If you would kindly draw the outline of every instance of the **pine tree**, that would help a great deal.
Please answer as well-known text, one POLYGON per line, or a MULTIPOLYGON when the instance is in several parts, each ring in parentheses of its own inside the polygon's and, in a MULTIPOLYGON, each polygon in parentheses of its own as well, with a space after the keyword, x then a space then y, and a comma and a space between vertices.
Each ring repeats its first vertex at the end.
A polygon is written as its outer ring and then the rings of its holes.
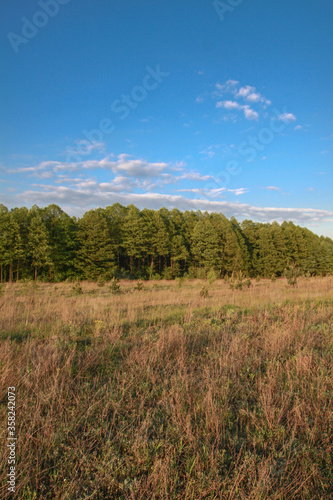
POLYGON ((136 268, 135 264, 137 260, 141 259, 142 255, 145 250, 145 246, 143 238, 142 227, 141 223, 140 210, 133 205, 128 206, 128 211, 124 223, 124 236, 123 241, 124 247, 126 254, 129 258, 130 264, 130 271, 131 275, 134 275, 136 268))
POLYGON ((29 229, 28 240, 28 245, 29 253, 31 257, 34 268, 34 275, 36 281, 37 279, 38 269, 52 266, 51 253, 51 248, 49 242, 49 237, 46 226, 42 220, 41 216, 37 213, 32 217, 29 229))
POLYGON ((113 251, 116 257, 117 263, 118 271, 127 264, 125 263, 126 255, 124 248, 124 225, 128 209, 120 204, 116 202, 114 205, 108 206, 104 209, 104 214, 106 218, 107 223, 109 232, 113 247, 113 251))
POLYGON ((213 270, 220 274, 222 262, 222 249, 221 240, 217 231, 208 214, 204 214, 204 218, 198 221, 193 230, 192 247, 192 252, 195 264, 198 269, 203 267, 205 277, 209 270, 213 270))
POLYGON ((5 273, 5 269, 9 260, 9 249, 8 236, 10 224, 10 221, 7 207, 1 204, 0 207, 0 278, 1 284, 6 278, 5 273))
POLYGON ((106 279, 110 279, 114 275, 115 269, 113 247, 108 228, 107 222, 101 211, 97 209, 85 213, 83 217, 79 220, 78 227, 78 241, 80 246, 78 252, 77 267, 82 277, 95 281, 100 277, 106 279))
POLYGON ((153 250, 151 264, 151 270, 153 271, 154 267, 154 263, 158 260, 158 269, 160 273, 162 266, 162 260, 164 261, 170 253, 170 236, 167 224, 164 217, 162 216, 160 212, 154 212, 154 226, 152 238, 152 244, 153 250))
POLYGON ((30 274, 30 270, 28 266, 27 256, 28 252, 28 243, 29 221, 29 210, 25 207, 11 209, 10 216, 14 224, 17 224, 17 241, 16 258, 15 256, 16 263, 16 267, 15 271, 16 275, 16 281, 20 280, 19 279, 21 273, 27 276, 30 274))

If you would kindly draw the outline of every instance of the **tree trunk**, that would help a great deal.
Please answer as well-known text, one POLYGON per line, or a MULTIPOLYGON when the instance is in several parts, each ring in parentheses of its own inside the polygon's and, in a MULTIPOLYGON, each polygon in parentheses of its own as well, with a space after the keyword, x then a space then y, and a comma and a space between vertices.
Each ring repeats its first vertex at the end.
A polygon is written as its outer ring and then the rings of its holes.
POLYGON ((16 278, 17 283, 19 280, 19 259, 18 257, 17 263, 16 278))
POLYGON ((13 280, 13 275, 12 262, 10 262, 9 267, 9 282, 11 283, 13 280))
POLYGON ((35 281, 37 281, 37 267, 35 264, 35 281))
POLYGON ((0 282, 3 283, 3 267, 1 263, 1 273, 0 282))

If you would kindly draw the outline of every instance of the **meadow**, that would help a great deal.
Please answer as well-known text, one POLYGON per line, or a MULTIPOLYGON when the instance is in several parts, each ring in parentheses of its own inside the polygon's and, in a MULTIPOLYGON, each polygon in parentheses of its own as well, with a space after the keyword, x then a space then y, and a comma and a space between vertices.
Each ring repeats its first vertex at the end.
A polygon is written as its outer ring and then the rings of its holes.
MULTIPOLYGON (((2 284, 0 292, 0 338, 1 422, 7 421, 7 387, 16 387, 16 493, 7 492, 8 449, 4 443, 0 452, 0 498, 39 499, 185 499, 333 499, 333 277, 314 278, 300 278, 296 287, 288 286, 286 278, 254 280, 249 288, 233 291, 227 281, 217 280, 212 283, 204 280, 146 281, 140 286, 136 281, 122 280, 116 285, 88 282, 55 284, 27 282, 2 284)), ((1 444, 7 441, 7 425, 1 427, 1 444)))

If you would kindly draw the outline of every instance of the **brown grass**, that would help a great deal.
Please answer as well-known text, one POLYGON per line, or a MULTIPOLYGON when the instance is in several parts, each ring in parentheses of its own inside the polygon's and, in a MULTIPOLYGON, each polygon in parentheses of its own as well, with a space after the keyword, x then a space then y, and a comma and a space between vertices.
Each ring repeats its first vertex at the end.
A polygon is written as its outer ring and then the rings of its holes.
MULTIPOLYGON (((16 498, 25 499, 313 499, 333 498, 333 379, 332 282, 330 277, 299 281, 296 289, 288 287, 285 280, 254 282, 251 289, 233 292, 223 280, 208 286, 209 298, 199 297, 203 283, 198 280, 179 282, 147 282, 143 291, 135 293, 133 282, 121 282, 122 294, 113 296, 106 287, 100 288, 91 283, 81 283, 84 294, 75 296, 71 284, 7 285, 0 299, 1 344, 0 359, 1 381, 1 418, 6 424, 7 386, 15 386, 17 394, 17 459, 16 498)), ((6 499, 7 448, 1 448, 1 496, 6 499)), ((6 426, 1 431, 2 444, 8 436, 6 426)))

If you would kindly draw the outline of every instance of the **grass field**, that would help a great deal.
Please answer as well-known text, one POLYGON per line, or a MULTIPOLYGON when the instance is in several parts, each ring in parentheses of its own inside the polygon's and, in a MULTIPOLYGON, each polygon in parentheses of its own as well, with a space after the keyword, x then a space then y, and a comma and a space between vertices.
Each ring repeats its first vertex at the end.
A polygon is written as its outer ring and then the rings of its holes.
POLYGON ((1 422, 1 444, 7 440, 7 387, 16 387, 16 494, 7 493, 8 449, 4 443, 0 453, 1 498, 46 499, 324 499, 333 497, 333 277, 299 279, 297 288, 288 287, 286 279, 253 281, 252 287, 234 291, 221 279, 211 284, 197 280, 144 282, 144 290, 135 290, 136 282, 120 281, 121 294, 112 294, 108 283, 100 287, 92 283, 81 283, 81 288, 69 283, 51 284, 22 283, 2 285, 0 299, 0 318, 1 422), (202 287, 208 287, 208 297, 200 294, 202 287))

